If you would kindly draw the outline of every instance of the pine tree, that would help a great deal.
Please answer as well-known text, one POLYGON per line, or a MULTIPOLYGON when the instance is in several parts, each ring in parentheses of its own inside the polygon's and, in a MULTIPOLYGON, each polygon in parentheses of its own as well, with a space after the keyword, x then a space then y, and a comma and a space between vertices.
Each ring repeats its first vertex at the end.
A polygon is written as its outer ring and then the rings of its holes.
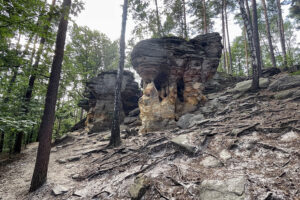
POLYGON ((68 24, 68 18, 71 5, 71 0, 64 0, 62 6, 62 15, 59 24, 56 41, 55 53, 51 69, 51 73, 47 91, 46 98, 44 113, 42 119, 39 131, 39 143, 36 161, 32 179, 31 184, 30 191, 34 191, 40 187, 44 184, 47 178, 47 174, 50 154, 52 133, 55 116, 55 107, 56 103, 60 77, 62 63, 64 54, 64 50, 66 35, 68 24))
POLYGON ((119 67, 117 75, 117 79, 116 83, 115 94, 114 109, 112 125, 111 132, 111 136, 109 146, 115 147, 121 145, 120 130, 120 120, 121 92, 123 76, 124 67, 125 55, 125 40, 126 24, 127 18, 128 0, 124 0, 123 10, 122 23, 121 35, 120 44, 120 54, 119 67))

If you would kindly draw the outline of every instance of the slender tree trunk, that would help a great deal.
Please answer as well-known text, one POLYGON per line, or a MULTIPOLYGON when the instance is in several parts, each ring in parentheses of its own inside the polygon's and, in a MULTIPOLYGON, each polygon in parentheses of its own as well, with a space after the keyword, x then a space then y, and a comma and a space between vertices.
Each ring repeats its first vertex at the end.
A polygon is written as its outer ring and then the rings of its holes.
POLYGON ((48 86, 46 97, 45 106, 44 112, 39 130, 40 137, 37 155, 35 166, 31 183, 30 191, 34 191, 40 187, 44 184, 47 178, 48 165, 49 161, 51 146, 51 142, 53 126, 54 121, 55 117, 55 107, 56 103, 62 64, 63 60, 66 35, 68 24, 68 18, 69 12, 71 5, 71 0, 64 0, 62 6, 62 15, 59 24, 56 41, 55 53, 51 69, 51 73, 48 86))
POLYGON ((128 0, 124 0, 123 11, 122 22, 122 26, 120 44, 120 54, 119 67, 117 77, 115 92, 114 110, 113 117, 111 133, 111 136, 109 146, 115 147, 120 145, 121 144, 120 131, 120 116, 121 96, 121 92, 123 76, 124 65, 125 57, 125 38, 126 26, 127 14, 128 0))
POLYGON ((205 34, 207 34, 208 30, 207 32, 207 23, 206 8, 206 4, 205 0, 202 0, 203 6, 203 29, 205 34))
POLYGON ((229 68, 228 72, 230 73, 228 74, 232 74, 232 61, 231 48, 230 44, 229 31, 228 26, 227 11, 227 7, 226 0, 224 0, 224 5, 225 17, 225 21, 227 33, 227 38, 229 58, 229 63, 230 65, 228 66, 229 68))
POLYGON ((269 22, 267 11, 267 9, 266 5, 265 0, 261 0, 262 6, 263 4, 264 13, 266 24, 266 29, 268 41, 270 50, 270 54, 272 65, 272 66, 276 68, 276 61, 275 59, 273 46, 272 41, 269 22))
POLYGON ((249 67, 248 54, 248 50, 247 39, 246 32, 246 28, 244 25, 244 32, 243 30, 244 40, 245 50, 246 64, 247 75, 249 78, 250 73, 249 75, 249 67))
POLYGON ((83 108, 81 108, 80 115, 80 120, 84 119, 83 118, 83 112, 84 112, 83 108))
POLYGON ((257 11, 256 0, 252 0, 252 16, 253 22, 252 20, 253 26, 253 40, 254 46, 256 50, 256 56, 258 60, 258 70, 259 76, 261 76, 262 64, 262 60, 260 46, 260 41, 259 37, 258 26, 257 11))
POLYGON ((283 22, 282 13, 281 7, 280 0, 277 0, 278 16, 278 24, 280 37, 280 41, 283 55, 284 61, 284 67, 285 67, 289 66, 287 64, 287 58, 286 49, 285 38, 283 22))
POLYGON ((162 37, 163 33, 162 32, 161 23, 159 15, 158 7, 157 0, 155 0, 156 14, 157 25, 159 36, 162 37))
POLYGON ((253 74, 252 81, 252 90, 256 90, 259 89, 259 81, 258 64, 258 60, 256 56, 256 50, 254 46, 253 35, 253 29, 251 21, 251 17, 248 15, 247 14, 244 3, 244 0, 239 0, 240 9, 241 13, 247 32, 247 36, 251 54, 252 70, 253 74))
POLYGON ((227 68, 226 47, 226 42, 225 27, 224 11, 224 0, 222 0, 222 16, 221 14, 222 22, 222 29, 223 45, 223 58, 224 68, 225 72, 228 72, 227 68))
MULTIPOLYGON (((34 85, 36 79, 36 75, 38 67, 43 50, 44 45, 46 41, 45 35, 44 37, 41 37, 40 43, 35 62, 31 70, 32 70, 29 80, 24 99, 24 104, 22 107, 23 110, 24 108, 24 116, 26 116, 29 112, 29 104, 31 100, 33 91, 34 85)), ((22 140, 24 133, 23 131, 19 131, 18 133, 17 131, 16 138, 14 148, 14 153, 20 153, 21 151, 21 146, 18 145, 22 145, 22 140)), ((52 3, 51 8, 49 14, 48 22, 50 23, 52 20, 53 15, 53 11, 56 1, 57 0, 52 0, 52 3)), ((47 33, 49 29, 49 25, 45 25, 44 28, 44 34, 48 34, 47 33)))
POLYGON ((187 25, 186 16, 185 1, 186 0, 182 0, 183 14, 183 18, 184 22, 183 26, 184 25, 183 29, 184 27, 184 35, 185 39, 188 39, 187 25))
POLYGON ((4 132, 2 131, 0 131, 0 153, 3 152, 4 142, 4 132))

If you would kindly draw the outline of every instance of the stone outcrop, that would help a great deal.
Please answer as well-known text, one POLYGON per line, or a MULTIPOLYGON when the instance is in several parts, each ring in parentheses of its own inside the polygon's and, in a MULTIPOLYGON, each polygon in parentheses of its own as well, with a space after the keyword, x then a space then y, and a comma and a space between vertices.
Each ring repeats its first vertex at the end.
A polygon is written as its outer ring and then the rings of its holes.
MULTIPOLYGON (((110 128, 113 114, 114 106, 114 98, 115 86, 117 75, 117 71, 116 70, 112 71, 101 72, 98 76, 93 78, 87 83, 86 88, 84 95, 86 98, 79 103, 79 106, 85 109, 88 113, 86 123, 86 125, 91 133, 105 130, 110 128)), ((124 71, 122 87, 121 92, 121 98, 122 102, 121 107, 121 113, 120 118, 122 123, 125 116, 127 116, 130 112, 138 107, 138 100, 141 96, 141 92, 137 84, 134 80, 133 73, 128 71, 124 71)))
POLYGON ((131 59, 133 67, 142 78, 143 94, 139 101, 140 115, 142 122, 141 132, 145 132, 152 131, 166 127, 171 127, 176 125, 175 121, 183 114, 196 110, 199 105, 205 100, 205 96, 203 95, 204 83, 213 77, 217 69, 221 55, 222 46, 221 41, 221 36, 217 33, 209 33, 211 34, 200 35, 188 41, 177 37, 169 37, 157 39, 150 39, 139 42, 135 47, 131 55, 131 59))

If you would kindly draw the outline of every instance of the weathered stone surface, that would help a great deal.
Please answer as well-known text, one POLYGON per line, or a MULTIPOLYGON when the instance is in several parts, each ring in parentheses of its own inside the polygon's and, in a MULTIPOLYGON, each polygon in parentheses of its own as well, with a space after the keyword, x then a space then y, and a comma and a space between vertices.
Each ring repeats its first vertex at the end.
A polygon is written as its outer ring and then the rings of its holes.
POLYGON ((187 113, 189 114, 186 114, 180 117, 178 121, 177 122, 177 126, 183 129, 185 129, 197 123, 197 122, 202 120, 205 119, 203 115, 201 114, 193 114, 187 113))
MULTIPOLYGON (((84 94, 87 99, 80 102, 79 105, 80 106, 88 111, 86 123, 90 133, 102 131, 110 128, 113 114, 114 106, 114 96, 115 86, 117 75, 117 70, 111 71, 101 72, 98 76, 93 78, 88 82, 86 86, 86 90, 84 94)), ((133 72, 125 71, 124 72, 121 93, 122 101, 121 108, 122 106, 120 117, 122 123, 124 116, 130 114, 128 113, 138 107, 138 100, 141 95, 141 92, 137 84, 134 80, 133 72)))
POLYGON ((268 68, 262 69, 262 77, 268 77, 273 76, 280 73, 282 71, 278 68, 272 67, 270 68, 268 68))
POLYGON ((223 180, 205 180, 201 183, 200 188, 200 199, 203 200, 244 200, 245 198, 245 187, 246 181, 245 177, 241 176, 243 177, 232 178, 223 180))
POLYGON ((225 161, 226 161, 232 157, 231 153, 227 150, 225 149, 221 151, 220 154, 220 158, 225 161))
POLYGON ((200 149, 204 142, 205 138, 201 133, 197 132, 190 132, 192 133, 184 134, 180 135, 175 137, 171 139, 171 142, 175 145, 181 148, 182 150, 192 154, 197 153, 199 149, 200 149))
POLYGON ((134 184, 130 186, 129 193, 132 199, 133 200, 137 200, 141 199, 144 194, 145 194, 146 190, 149 186, 149 181, 147 177, 145 176, 140 175, 134 180, 134 184))
POLYGON ((295 132, 293 131, 291 131, 281 136, 280 140, 283 141, 289 142, 292 141, 297 141, 295 140, 299 139, 299 135, 295 132))
POLYGON ((169 127, 169 125, 173 125, 172 121, 179 118, 183 114, 196 110, 200 103, 206 99, 203 93, 204 83, 208 81, 216 72, 220 59, 222 47, 220 34, 216 33, 209 33, 211 34, 200 35, 189 41, 176 37, 169 37, 157 39, 150 39, 139 42, 135 47, 131 55, 131 60, 134 68, 141 77, 143 82, 143 96, 139 99, 140 116, 142 124, 141 132, 147 132, 169 127), (168 119, 168 123, 164 122, 168 119))
MULTIPOLYGON (((231 92, 244 92, 250 89, 251 88, 252 80, 246 80, 248 81, 243 81, 236 84, 235 88, 232 89, 231 92)), ((260 78, 259 81, 259 87, 262 88, 267 88, 270 82, 268 78, 260 78)))
POLYGON ((65 187, 60 185, 56 185, 52 190, 52 193, 56 196, 63 194, 67 192, 68 192, 68 188, 65 187))
POLYGON ((206 157, 201 161, 201 165, 202 165, 207 168, 213 168, 222 166, 222 163, 216 158, 212 156, 208 156, 206 157))
POLYGON ((278 79, 271 84, 270 83, 269 90, 274 91, 280 91, 296 87, 300 87, 300 75, 292 75, 294 76, 288 75, 286 75, 278 79))

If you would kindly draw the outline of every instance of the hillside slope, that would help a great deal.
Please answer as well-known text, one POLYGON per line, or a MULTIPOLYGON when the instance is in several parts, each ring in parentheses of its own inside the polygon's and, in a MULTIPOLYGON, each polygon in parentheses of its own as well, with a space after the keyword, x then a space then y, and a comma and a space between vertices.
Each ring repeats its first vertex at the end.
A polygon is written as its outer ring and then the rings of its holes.
POLYGON ((291 77, 284 74, 279 75, 263 80, 262 89, 256 93, 244 92, 247 83, 238 84, 238 87, 207 94, 208 102, 195 113, 186 115, 179 120, 178 125, 183 128, 153 132, 141 135, 136 135, 133 129, 122 132, 122 144, 119 148, 111 149, 105 148, 109 141, 109 131, 89 135, 83 130, 71 133, 52 149, 47 183, 37 191, 31 194, 27 193, 29 187, 37 149, 37 144, 29 145, 21 156, 5 162, 0 165, 0 199, 6 200, 15 199, 120 199, 216 199, 236 200, 241 199, 300 199, 300 76, 291 77), (286 77, 293 81, 288 82, 286 77))

